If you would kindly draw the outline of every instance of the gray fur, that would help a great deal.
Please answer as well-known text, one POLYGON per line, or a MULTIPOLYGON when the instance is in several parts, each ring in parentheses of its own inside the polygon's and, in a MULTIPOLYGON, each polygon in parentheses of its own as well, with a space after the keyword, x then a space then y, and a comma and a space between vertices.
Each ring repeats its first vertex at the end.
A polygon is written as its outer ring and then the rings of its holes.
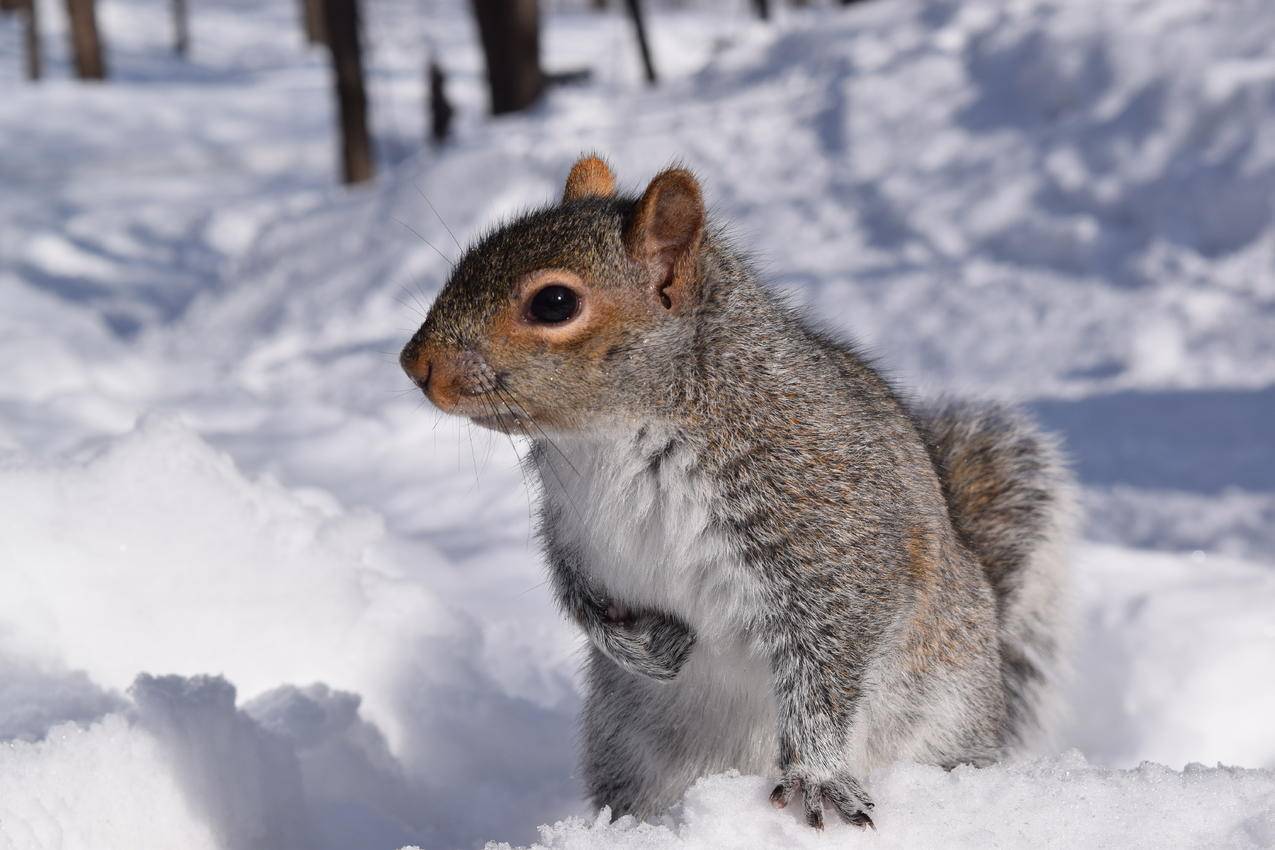
MULTIPOLYGON (((860 781, 871 769, 902 758, 943 765, 988 764, 1034 736, 1061 669, 1063 559, 1071 502, 1067 475, 1054 443, 1011 410, 984 406, 912 411, 853 350, 815 330, 767 290, 721 234, 710 230, 700 250, 695 308, 616 332, 621 341, 587 362, 560 351, 539 351, 516 362, 482 364, 509 392, 505 427, 533 437, 532 464, 542 480, 541 536, 559 604, 591 640, 584 723, 584 776, 595 805, 647 818, 675 803, 695 777, 729 768, 778 776, 774 804, 801 798, 809 824, 821 826, 825 804, 854 824, 870 824, 871 801, 860 781), (537 415, 558 424, 528 424, 537 415)), ((622 235, 635 201, 591 198, 536 212, 489 237, 467 255, 404 355, 405 364, 424 341, 443 339, 466 353, 489 351, 481 330, 502 307, 514 276, 545 265, 574 269, 601 287, 640 287, 640 270, 625 256, 622 235)))

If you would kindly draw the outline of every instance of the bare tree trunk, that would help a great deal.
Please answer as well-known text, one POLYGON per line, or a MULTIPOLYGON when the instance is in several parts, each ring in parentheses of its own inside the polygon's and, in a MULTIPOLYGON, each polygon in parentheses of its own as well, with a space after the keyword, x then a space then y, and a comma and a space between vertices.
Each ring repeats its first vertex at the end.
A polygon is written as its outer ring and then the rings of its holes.
POLYGON ((540 64, 539 21, 538 0, 473 0, 472 4, 477 21, 486 62, 492 113, 497 115, 521 110, 534 103, 544 89, 545 79, 540 64))
POLYGON ((633 24, 644 68, 646 78, 649 85, 655 85, 657 81, 657 76, 652 57, 647 36, 640 0, 626 0, 626 6, 633 24))
POLYGON ((753 5, 759 19, 764 20, 768 20, 770 17, 770 7, 769 0, 753 0, 753 5))
POLYGON ((189 28, 187 0, 172 0, 172 7, 174 31, 174 52, 181 57, 185 57, 189 49, 189 28))
POLYGON ((319 44, 326 43, 326 33, 324 5, 324 0, 300 0, 303 26, 307 42, 311 44, 319 44))
POLYGON ((26 0, 21 13, 24 19, 24 41, 25 45, 27 78, 32 81, 39 80, 42 75, 42 57, 37 0, 26 0))
POLYGON ((358 0, 324 0, 326 34, 332 59, 342 141, 343 180, 350 185, 371 179, 375 171, 372 146, 367 124, 367 107, 361 51, 359 8, 358 0))
POLYGON ((95 9, 95 0, 66 0, 71 48, 77 75, 82 80, 101 80, 106 78, 106 69, 97 25, 95 9))
POLYGON ((450 128, 454 115, 454 109, 446 94, 445 88, 446 78, 444 72, 437 61, 429 61, 427 71, 428 107, 432 142, 440 145, 446 141, 450 133, 450 128))

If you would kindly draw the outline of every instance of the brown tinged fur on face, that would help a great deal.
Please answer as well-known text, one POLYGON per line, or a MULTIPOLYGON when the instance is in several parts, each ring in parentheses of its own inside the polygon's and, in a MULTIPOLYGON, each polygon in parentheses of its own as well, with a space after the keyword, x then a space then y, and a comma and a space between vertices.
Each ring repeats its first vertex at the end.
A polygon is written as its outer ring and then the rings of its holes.
POLYGON ((480 371, 492 375, 505 402, 543 427, 559 430, 586 426, 602 418, 630 417, 644 413, 652 382, 660 380, 653 367, 683 344, 677 340, 694 332, 690 323, 674 321, 698 298, 699 269, 704 259, 705 212, 697 181, 686 169, 670 169, 657 176, 639 199, 614 194, 614 178, 599 157, 585 157, 572 169, 562 203, 533 211, 485 236, 460 259, 422 326, 404 349, 403 366, 416 381, 437 359, 444 374, 456 374, 461 393, 471 391, 480 371), (537 285, 553 285, 555 273, 580 296, 584 307, 578 316, 560 326, 527 324, 525 302, 537 285), (445 364, 481 362, 484 370, 452 370, 445 364))

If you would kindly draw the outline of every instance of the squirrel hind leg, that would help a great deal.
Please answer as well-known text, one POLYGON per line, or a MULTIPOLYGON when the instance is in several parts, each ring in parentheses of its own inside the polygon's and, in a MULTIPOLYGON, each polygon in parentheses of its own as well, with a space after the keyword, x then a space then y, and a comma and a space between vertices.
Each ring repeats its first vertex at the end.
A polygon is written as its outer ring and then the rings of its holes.
POLYGON ((1023 412, 996 404, 950 403, 914 413, 942 483, 954 527, 981 564, 996 597, 1007 713, 1005 744, 1019 750, 1042 742, 1057 718, 1057 698, 1068 669, 1069 622, 1067 549, 1077 513, 1075 486, 1056 438, 1040 430, 1023 412))

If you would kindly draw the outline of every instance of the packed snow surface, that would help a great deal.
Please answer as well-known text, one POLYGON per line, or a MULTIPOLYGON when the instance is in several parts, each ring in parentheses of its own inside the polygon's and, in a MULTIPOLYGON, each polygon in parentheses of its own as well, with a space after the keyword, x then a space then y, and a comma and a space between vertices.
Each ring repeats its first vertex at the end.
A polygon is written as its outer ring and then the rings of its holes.
POLYGON ((644 91, 624 17, 548 3, 546 64, 594 68, 589 85, 558 89, 531 114, 489 122, 466 4, 379 0, 365 4, 374 123, 384 175, 368 189, 336 190, 328 83, 322 52, 302 47, 292 1, 192 3, 193 54, 185 63, 169 56, 167 20, 143 0, 100 4, 114 79, 97 87, 68 81, 60 3, 42 3, 51 80, 20 83, 15 21, 0 16, 0 198, 0 848, 442 849, 533 842, 553 848, 948 846, 1275 847, 1275 238, 1275 7, 1261 0, 1102 3, 1098 0, 885 0, 752 22, 745 2, 651 11, 661 88, 644 91), (574 157, 591 148, 607 154, 628 189, 676 159, 700 173, 714 211, 756 255, 767 277, 826 326, 862 341, 901 386, 1020 400, 1068 441, 1088 515, 1075 558, 1076 675, 1055 747, 1032 758, 978 771, 899 764, 865 778, 878 804, 871 834, 833 824, 821 835, 766 804, 766 777, 707 777, 659 824, 589 813, 575 771, 580 639, 554 612, 535 552, 518 445, 427 411, 393 362, 462 244, 517 210, 553 200, 574 157), (423 44, 446 64, 462 117, 451 145, 418 152, 423 44))

